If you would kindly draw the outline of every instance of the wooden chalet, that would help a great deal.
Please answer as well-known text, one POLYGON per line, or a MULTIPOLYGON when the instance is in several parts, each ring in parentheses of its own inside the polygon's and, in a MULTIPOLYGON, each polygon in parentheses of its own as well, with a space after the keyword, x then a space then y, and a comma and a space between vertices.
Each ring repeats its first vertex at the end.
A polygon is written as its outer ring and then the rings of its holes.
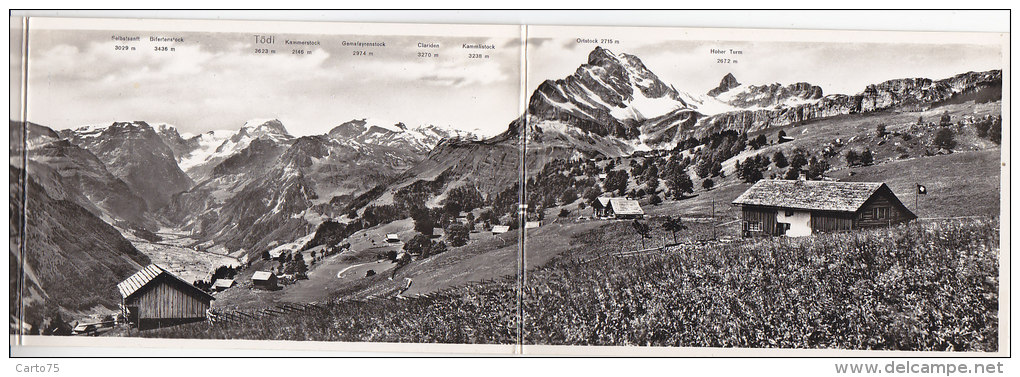
POLYGON ((742 207, 742 235, 747 236, 775 235, 806 236, 821 232, 844 231, 905 223, 917 218, 894 194, 885 183, 782 180, 760 180, 732 202, 742 207))
POLYGON ((594 217, 608 217, 625 219, 634 218, 641 218, 645 215, 640 205, 636 200, 628 199, 620 197, 598 197, 590 203, 594 217))
POLYGON ((232 279, 218 279, 212 283, 212 290, 218 292, 225 290, 234 286, 236 282, 232 279))
POLYGON ((257 289, 274 290, 278 289, 278 279, 276 275, 269 271, 258 271, 253 274, 252 279, 252 286, 257 289))
POLYGON ((122 303, 128 323, 134 323, 139 329, 147 329, 205 320, 213 298, 211 295, 152 263, 117 285, 123 298, 122 303))

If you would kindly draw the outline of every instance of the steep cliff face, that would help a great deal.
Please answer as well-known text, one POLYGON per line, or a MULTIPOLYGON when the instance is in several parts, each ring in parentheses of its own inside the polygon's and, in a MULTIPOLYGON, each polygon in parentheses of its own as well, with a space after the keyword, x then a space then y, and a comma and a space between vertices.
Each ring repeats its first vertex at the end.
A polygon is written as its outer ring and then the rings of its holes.
MULTIPOLYGON (((748 109, 760 109, 795 106, 805 104, 812 104, 822 97, 822 89, 817 86, 802 82, 784 86, 777 83, 759 86, 751 85, 738 85, 717 93, 713 97, 734 107, 748 109)), ((713 95, 711 90, 708 95, 713 95)), ((712 90, 715 91, 723 86, 712 90)))
POLYGON ((776 85, 755 87, 741 92, 749 94, 726 97, 727 92, 718 95, 735 106, 745 104, 760 106, 770 103, 775 104, 770 108, 732 111, 705 117, 695 127, 685 130, 699 137, 728 129, 743 132, 752 132, 771 127, 786 125, 818 118, 847 114, 878 111, 895 108, 914 110, 925 110, 944 102, 964 96, 979 96, 991 98, 1001 98, 1001 69, 983 72, 967 72, 940 81, 923 78, 898 79, 867 86, 863 92, 853 95, 830 95, 821 97, 821 89, 804 83, 781 87, 776 85), (776 99, 786 98, 786 103, 775 106, 776 99), (758 102, 748 102, 746 98, 757 98, 758 102), (790 97, 800 102, 789 102, 790 97), (756 97, 752 92, 759 93, 756 97))
POLYGON ((24 152, 12 157, 11 162, 14 166, 25 169, 38 185, 44 188, 50 197, 57 200, 68 200, 88 210, 93 214, 107 222, 130 228, 155 229, 155 222, 145 216, 147 208, 145 201, 133 192, 126 183, 109 172, 101 160, 88 151, 60 137, 57 132, 45 126, 11 122, 12 134, 25 132, 27 137, 25 146, 17 145, 17 149, 24 152))
POLYGON ((636 139, 641 134, 637 124, 643 120, 658 117, 677 109, 689 107, 677 90, 661 81, 656 75, 646 68, 639 58, 626 54, 614 55, 611 51, 598 47, 589 54, 587 63, 582 65, 571 75, 563 79, 545 81, 538 87, 529 100, 528 112, 531 117, 528 124, 539 124, 548 121, 570 125, 584 132, 600 136, 612 136, 624 139, 636 139))
POLYGON ((36 319, 43 307, 53 305, 72 312, 85 311, 98 306, 114 309, 121 300, 114 285, 149 263, 149 259, 138 251, 113 227, 72 201, 54 199, 30 175, 22 182, 20 178, 24 172, 12 166, 10 170, 10 189, 11 219, 24 219, 24 229, 14 226, 21 221, 11 221, 11 244, 10 252, 12 297, 21 294, 29 308, 25 316, 36 319), (16 277, 24 274, 23 286, 16 277))

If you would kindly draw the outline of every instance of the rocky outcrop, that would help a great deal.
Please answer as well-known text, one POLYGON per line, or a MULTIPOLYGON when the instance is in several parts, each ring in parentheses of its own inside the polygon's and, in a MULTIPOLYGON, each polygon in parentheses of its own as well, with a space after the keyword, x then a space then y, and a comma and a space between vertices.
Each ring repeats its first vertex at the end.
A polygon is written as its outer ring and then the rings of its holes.
MULTIPOLYGON (((961 96, 972 96, 975 91, 1001 91, 1001 69, 983 72, 969 72, 941 80, 918 78, 891 80, 866 87, 864 91, 855 95, 830 95, 819 98, 814 102, 791 106, 729 112, 703 118, 696 127, 687 131, 699 137, 724 130, 736 130, 740 132, 748 132, 820 118, 848 114, 879 111, 894 108, 906 108, 916 110, 924 110, 961 96)), ((802 83, 784 87, 787 93, 799 93, 798 98, 811 99, 822 91, 808 84, 802 83)), ((766 93, 779 93, 783 90, 766 90, 766 93)), ((766 88, 770 86, 752 88, 766 88)))
POLYGON ((715 97, 724 92, 728 91, 741 85, 732 73, 727 73, 722 79, 720 83, 717 87, 710 90, 707 94, 710 96, 715 97))
POLYGON ((640 121, 660 116, 678 108, 688 107, 675 88, 664 83, 656 75, 646 68, 639 58, 625 54, 615 55, 610 51, 597 46, 589 55, 587 63, 582 65, 571 75, 563 79, 544 81, 530 97, 528 109, 529 122, 553 121, 573 126, 585 132, 601 136, 611 136, 627 139, 636 139, 640 134, 638 127, 640 121))

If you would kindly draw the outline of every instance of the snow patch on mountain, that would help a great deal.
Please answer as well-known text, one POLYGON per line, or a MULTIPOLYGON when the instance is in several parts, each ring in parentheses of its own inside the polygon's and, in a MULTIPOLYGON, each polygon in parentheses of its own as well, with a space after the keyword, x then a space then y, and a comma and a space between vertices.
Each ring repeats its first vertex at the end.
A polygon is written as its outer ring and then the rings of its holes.
POLYGON ((215 157, 227 156, 235 151, 225 149, 218 152, 218 147, 235 134, 233 131, 223 130, 214 130, 189 138, 189 140, 195 140, 197 145, 195 149, 181 158, 179 165, 181 169, 187 172, 192 168, 215 157))

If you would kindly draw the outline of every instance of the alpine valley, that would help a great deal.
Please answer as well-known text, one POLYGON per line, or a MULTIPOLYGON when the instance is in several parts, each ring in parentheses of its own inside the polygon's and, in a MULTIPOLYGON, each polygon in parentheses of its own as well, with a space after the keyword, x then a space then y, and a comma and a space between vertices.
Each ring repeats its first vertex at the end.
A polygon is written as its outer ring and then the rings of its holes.
MULTIPOLYGON (((822 87, 808 83, 745 83, 730 73, 706 93, 691 93, 661 80, 637 56, 596 47, 571 76, 542 82, 530 96, 524 115, 507 121, 506 131, 486 139, 466 131, 367 118, 345 121, 320 135, 294 137, 278 119, 253 119, 235 129, 183 136, 172 124, 129 121, 54 130, 43 125, 11 122, 11 177, 11 258, 11 285, 20 273, 26 277, 20 291, 28 304, 24 326, 44 323, 54 308, 70 316, 113 311, 121 300, 114 285, 151 261, 197 282, 214 278, 218 267, 229 266, 235 280, 249 279, 255 271, 270 270, 307 277, 278 291, 255 294, 240 286, 216 293, 215 308, 247 308, 286 303, 324 302, 340 298, 404 298, 502 281, 518 275, 520 233, 494 234, 496 225, 518 230, 525 221, 543 223, 538 229, 529 229, 525 269, 534 270, 569 253, 578 237, 605 223, 567 221, 586 216, 585 204, 600 195, 627 196, 639 201, 649 216, 672 214, 709 218, 720 224, 738 217, 733 209, 714 210, 715 201, 727 204, 757 179, 771 177, 842 180, 887 180, 896 194, 911 190, 933 164, 958 173, 999 155, 995 124, 1001 127, 1002 71, 968 72, 945 78, 902 78, 868 85, 856 94, 826 94, 822 87), (936 137, 942 128, 952 128, 956 140, 949 146, 936 137), (795 168, 776 162, 778 154, 805 159, 795 168), (916 171, 919 176, 897 180, 887 177, 894 171, 916 171), (845 156, 866 150, 871 158, 866 164, 845 156), (464 239, 454 240, 455 224, 465 225, 464 239), (307 271, 291 271, 293 260, 300 258, 307 271), (25 254, 24 269, 18 270, 19 250, 25 254), (519 204, 528 204, 525 217, 518 216, 519 204), (399 260, 403 252, 415 254, 413 259, 399 260)), ((986 214, 998 206, 981 185, 958 189, 960 198, 984 190, 969 215, 986 214)))

